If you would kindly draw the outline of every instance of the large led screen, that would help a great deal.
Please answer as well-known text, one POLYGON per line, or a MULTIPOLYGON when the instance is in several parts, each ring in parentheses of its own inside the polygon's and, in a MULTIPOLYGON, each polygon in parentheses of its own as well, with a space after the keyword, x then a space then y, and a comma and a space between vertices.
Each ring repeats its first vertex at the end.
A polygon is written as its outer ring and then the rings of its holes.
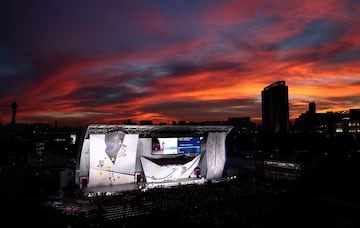
POLYGON ((172 138, 152 138, 152 154, 155 155, 181 154, 188 153, 200 153, 201 138, 199 137, 174 137, 172 138))
POLYGON ((200 137, 182 137, 178 138, 178 146, 177 150, 179 154, 186 153, 200 153, 200 149, 201 139, 200 137))
POLYGON ((136 156, 138 141, 138 134, 126 134, 120 131, 103 134, 90 135, 90 158, 89 181, 89 187, 94 186, 101 186, 121 184, 134 182, 134 177, 136 156))

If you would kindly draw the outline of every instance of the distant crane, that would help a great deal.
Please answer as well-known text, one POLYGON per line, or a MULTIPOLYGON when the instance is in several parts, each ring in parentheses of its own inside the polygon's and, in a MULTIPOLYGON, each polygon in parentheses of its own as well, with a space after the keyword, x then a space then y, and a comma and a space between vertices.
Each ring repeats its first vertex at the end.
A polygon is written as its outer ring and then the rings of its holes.
MULTIPOLYGON (((15 101, 13 102, 12 102, 10 106, 12 109, 12 117, 11 124, 15 124, 16 122, 16 111, 18 107, 18 105, 15 101)), ((7 105, 0 104, 0 110, 5 110, 5 107, 10 107, 7 105)), ((1 112, 0 114, 0 125, 4 124, 3 123, 3 116, 1 112)))
POLYGON ((16 114, 16 110, 18 107, 17 103, 16 102, 12 102, 11 106, 12 110, 12 119, 11 124, 15 125, 13 124, 15 124, 16 114))

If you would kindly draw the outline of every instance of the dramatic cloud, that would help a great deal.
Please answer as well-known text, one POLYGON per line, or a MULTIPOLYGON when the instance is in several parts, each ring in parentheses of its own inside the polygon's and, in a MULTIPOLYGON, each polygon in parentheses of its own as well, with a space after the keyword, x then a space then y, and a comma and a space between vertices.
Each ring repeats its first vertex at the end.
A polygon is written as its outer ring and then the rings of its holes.
POLYGON ((151 120, 155 122, 225 120, 229 117, 249 117, 256 122, 261 123, 261 90, 276 80, 285 80, 289 88, 290 115, 292 120, 307 110, 309 102, 316 102, 318 112, 343 111, 360 107, 360 2, 351 0, 295 1, 233 1, 229 0, 221 1, 164 1, 160 0, 135 2, 125 1, 35 1, 15 0, 3 3, 0 12, 0 115, 4 123, 10 122, 11 114, 10 104, 15 100, 18 104, 18 122, 26 123, 59 121, 62 125, 84 125, 90 123, 122 123, 130 119, 134 121, 151 120))

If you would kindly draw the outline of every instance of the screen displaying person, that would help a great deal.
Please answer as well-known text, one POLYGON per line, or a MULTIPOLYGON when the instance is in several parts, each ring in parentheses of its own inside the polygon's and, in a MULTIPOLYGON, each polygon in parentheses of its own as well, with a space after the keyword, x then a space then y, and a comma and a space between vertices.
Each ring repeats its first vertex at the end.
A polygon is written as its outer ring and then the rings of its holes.
POLYGON ((161 152, 163 149, 160 143, 160 142, 159 138, 152 138, 152 151, 155 152, 161 152))

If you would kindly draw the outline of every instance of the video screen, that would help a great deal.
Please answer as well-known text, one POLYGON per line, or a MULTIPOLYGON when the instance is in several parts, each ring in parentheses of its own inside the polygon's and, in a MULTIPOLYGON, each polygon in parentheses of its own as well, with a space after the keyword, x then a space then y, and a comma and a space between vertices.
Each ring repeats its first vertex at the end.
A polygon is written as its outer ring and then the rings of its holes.
POLYGON ((200 153, 201 137, 175 137, 171 138, 152 138, 152 154, 159 155, 179 154, 192 153, 200 153))

